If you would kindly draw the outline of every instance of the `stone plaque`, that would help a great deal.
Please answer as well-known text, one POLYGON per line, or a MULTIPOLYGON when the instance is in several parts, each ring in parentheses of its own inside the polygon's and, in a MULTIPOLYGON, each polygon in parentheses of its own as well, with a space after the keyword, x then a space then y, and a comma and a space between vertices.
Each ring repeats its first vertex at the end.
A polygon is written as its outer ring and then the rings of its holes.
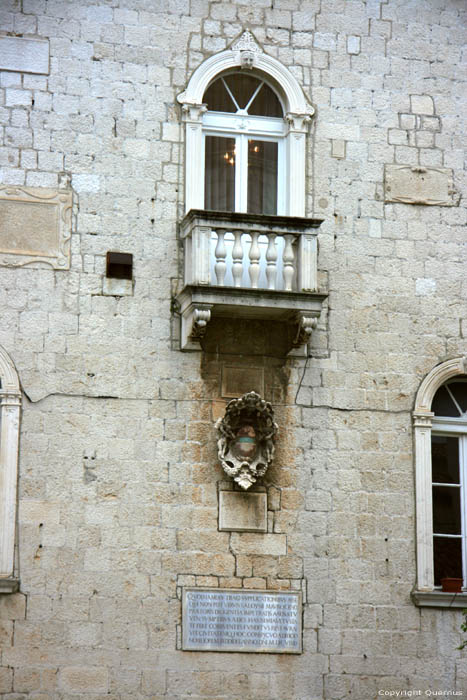
POLYGON ((254 391, 263 397, 264 394, 264 368, 259 367, 257 368, 224 365, 222 369, 222 396, 226 398, 236 398, 248 392, 254 391))
POLYGON ((49 74, 49 40, 20 37, 0 36, 0 70, 5 70, 19 72, 25 72, 37 74, 49 74))
POLYGON ((182 604, 182 649, 187 650, 207 651, 279 653, 302 653, 302 640, 301 619, 302 615, 301 592, 269 591, 228 589, 184 588, 182 604))
POLYGON ((418 204, 446 206, 453 206, 459 203, 459 195, 454 187, 452 169, 442 168, 396 165, 386 165, 384 186, 385 192, 385 201, 418 204))
POLYGON ((0 190, 0 265, 13 267, 36 263, 45 263, 56 269, 69 269, 72 193, 68 190, 54 190, 46 188, 30 188, 15 186, 2 186, 0 190))
POLYGON ((267 532, 267 494, 263 492, 244 493, 240 492, 223 490, 219 492, 219 531, 236 531, 267 532))

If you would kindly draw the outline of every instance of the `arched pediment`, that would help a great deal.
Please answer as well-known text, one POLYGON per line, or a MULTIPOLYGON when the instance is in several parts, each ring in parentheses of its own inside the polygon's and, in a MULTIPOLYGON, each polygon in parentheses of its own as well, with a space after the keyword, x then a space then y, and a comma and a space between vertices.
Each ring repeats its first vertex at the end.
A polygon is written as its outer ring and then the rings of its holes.
POLYGON ((431 410, 431 405, 435 394, 441 385, 454 376, 467 373, 467 358, 460 357, 442 363, 436 366, 425 378, 421 384, 416 398, 414 413, 429 413, 431 410))
POLYGON ((211 82, 220 74, 232 69, 237 68, 247 71, 251 70, 270 78, 278 87, 285 102, 285 111, 290 114, 311 117, 314 113, 314 108, 307 100, 298 82, 289 70, 276 59, 264 53, 250 32, 245 31, 239 39, 233 43, 232 47, 205 60, 194 72, 188 83, 187 88, 177 99, 183 105, 201 105, 205 91, 211 82))
POLYGON ((0 378, 1 384, 0 389, 0 393, 20 394, 20 386, 17 372, 12 360, 5 350, 0 345, 0 378))

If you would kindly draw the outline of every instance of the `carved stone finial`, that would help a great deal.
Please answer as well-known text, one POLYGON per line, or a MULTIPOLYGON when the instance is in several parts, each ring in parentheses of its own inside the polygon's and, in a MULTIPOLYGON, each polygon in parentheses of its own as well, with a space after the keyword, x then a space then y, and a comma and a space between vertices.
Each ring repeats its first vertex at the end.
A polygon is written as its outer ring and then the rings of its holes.
POLYGON ((275 449, 274 442, 278 427, 274 420, 274 413, 270 403, 265 401, 256 392, 252 391, 228 403, 224 417, 219 419, 215 426, 219 435, 218 444, 218 454, 224 471, 246 491, 260 477, 264 475, 272 461, 275 449))
POLYGON ((262 53, 262 50, 249 30, 245 30, 239 39, 235 41, 231 47, 232 51, 239 53, 240 63, 242 68, 252 68, 255 62, 255 58, 257 54, 262 53))

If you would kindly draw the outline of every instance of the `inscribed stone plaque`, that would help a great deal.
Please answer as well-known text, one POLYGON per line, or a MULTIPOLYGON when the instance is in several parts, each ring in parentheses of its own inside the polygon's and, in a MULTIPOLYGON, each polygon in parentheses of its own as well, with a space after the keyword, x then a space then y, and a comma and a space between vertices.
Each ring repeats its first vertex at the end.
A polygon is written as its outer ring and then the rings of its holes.
POLYGON ((2 186, 0 190, 0 265, 13 267, 36 263, 46 263, 55 269, 69 269, 72 191, 43 188, 30 188, 14 186, 2 186))
POLYGON ((302 653, 301 611, 301 592, 268 591, 228 589, 184 588, 182 604, 182 649, 202 651, 293 653, 302 653))
POLYGON ((49 74, 49 40, 4 36, 0 36, 0 70, 4 70, 37 74, 49 74))
POLYGON ((259 367, 257 368, 224 365, 222 369, 222 396, 228 398, 236 398, 248 392, 253 391, 264 397, 264 368, 259 367))
POLYGON ((418 167, 399 165, 385 165, 385 178, 384 182, 385 196, 385 201, 418 204, 446 206, 455 206, 459 200, 459 196, 453 184, 453 174, 451 169, 441 168, 418 167))
POLYGON ((263 492, 257 492, 247 493, 223 490, 219 492, 219 531, 240 531, 263 532, 267 532, 267 494, 263 492))

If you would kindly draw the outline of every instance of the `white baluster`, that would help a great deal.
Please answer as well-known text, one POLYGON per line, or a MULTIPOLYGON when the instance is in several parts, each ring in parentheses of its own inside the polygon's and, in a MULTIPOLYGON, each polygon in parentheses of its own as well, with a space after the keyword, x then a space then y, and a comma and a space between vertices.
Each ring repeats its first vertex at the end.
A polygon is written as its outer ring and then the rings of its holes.
POLYGON ((232 251, 232 255, 233 265, 232 272, 234 284, 235 287, 241 287, 243 267, 242 263, 243 257, 242 234, 243 232, 239 230, 233 232, 235 237, 234 245, 232 251))
POLYGON ((283 268, 284 288, 287 292, 292 290, 292 284, 294 273, 294 254, 293 245, 294 235, 289 234, 284 236, 285 241, 285 245, 283 253, 283 268))
POLYGON ((215 260, 216 258, 215 268, 216 280, 218 285, 223 286, 226 273, 226 258, 227 252, 224 239, 225 235, 225 231, 221 229, 217 231, 217 244, 215 250, 215 260))
POLYGON ((266 274, 268 285, 268 289, 274 290, 276 285, 277 262, 277 250, 275 240, 276 234, 272 233, 268 233, 268 245, 266 253, 266 257, 267 265, 266 274))
POLYGON ((251 243, 249 253, 250 264, 249 269, 249 274, 252 288, 258 288, 258 283, 260 272, 260 267, 259 263, 260 255, 260 249, 258 243, 259 232, 251 232, 251 243))

